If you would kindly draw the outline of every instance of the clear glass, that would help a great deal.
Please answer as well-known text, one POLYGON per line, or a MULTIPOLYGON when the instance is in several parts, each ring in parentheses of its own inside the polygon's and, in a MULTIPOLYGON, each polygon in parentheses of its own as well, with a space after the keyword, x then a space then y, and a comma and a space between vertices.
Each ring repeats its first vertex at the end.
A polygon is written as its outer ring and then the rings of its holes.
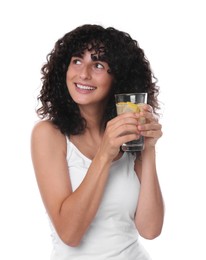
MULTIPOLYGON (((123 113, 130 112, 135 112, 137 113, 141 111, 141 106, 147 103, 147 93, 126 93, 124 94, 116 94, 115 97, 117 113, 119 115, 123 113)), ((142 151, 144 148, 144 137, 140 135, 140 138, 123 144, 121 148, 122 148, 123 151, 128 152, 142 151)), ((144 124, 146 119, 142 117, 138 120, 140 124, 144 124)))

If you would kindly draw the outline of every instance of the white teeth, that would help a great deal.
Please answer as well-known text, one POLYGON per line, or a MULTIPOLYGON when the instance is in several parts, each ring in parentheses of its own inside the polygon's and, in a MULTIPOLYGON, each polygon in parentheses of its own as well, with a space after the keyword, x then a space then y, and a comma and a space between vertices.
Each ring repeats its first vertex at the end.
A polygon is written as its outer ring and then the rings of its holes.
POLYGON ((76 85, 79 89, 88 90, 93 90, 96 88, 94 87, 86 86, 77 84, 76 85))

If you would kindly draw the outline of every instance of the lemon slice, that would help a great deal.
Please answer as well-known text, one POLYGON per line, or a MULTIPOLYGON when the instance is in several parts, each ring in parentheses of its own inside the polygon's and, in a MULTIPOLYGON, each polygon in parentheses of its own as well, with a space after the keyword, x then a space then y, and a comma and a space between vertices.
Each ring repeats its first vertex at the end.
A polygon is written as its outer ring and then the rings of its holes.
POLYGON ((127 112, 132 112, 136 113, 140 112, 140 106, 139 108, 138 104, 135 104, 131 102, 118 102, 116 105, 117 110, 117 114, 121 114, 127 112))
POLYGON ((134 113, 139 112, 140 112, 140 108, 139 108, 138 104, 135 104, 131 102, 127 102, 127 105, 131 112, 136 112, 134 113))
MULTIPOLYGON (((136 103, 128 102, 118 102, 116 105, 117 110, 117 114, 119 115, 123 113, 130 112, 139 113, 141 111, 141 107, 145 104, 144 103, 134 104, 136 103)), ((140 117, 139 119, 139 123, 141 124, 145 124, 146 122, 146 121, 145 117, 140 117)))

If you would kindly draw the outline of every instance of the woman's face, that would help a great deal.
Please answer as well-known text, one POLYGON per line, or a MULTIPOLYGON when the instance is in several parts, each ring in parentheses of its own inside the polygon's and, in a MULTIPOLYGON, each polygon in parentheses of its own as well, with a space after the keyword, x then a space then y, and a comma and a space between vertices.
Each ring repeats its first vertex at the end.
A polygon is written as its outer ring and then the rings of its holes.
POLYGON ((74 101, 80 106, 85 105, 99 104, 102 105, 104 104, 108 97, 110 92, 113 79, 110 73, 108 73, 109 67, 107 63, 102 61, 92 60, 92 55, 95 52, 86 50, 81 57, 72 57, 67 71, 66 77, 66 81, 69 93, 74 101))

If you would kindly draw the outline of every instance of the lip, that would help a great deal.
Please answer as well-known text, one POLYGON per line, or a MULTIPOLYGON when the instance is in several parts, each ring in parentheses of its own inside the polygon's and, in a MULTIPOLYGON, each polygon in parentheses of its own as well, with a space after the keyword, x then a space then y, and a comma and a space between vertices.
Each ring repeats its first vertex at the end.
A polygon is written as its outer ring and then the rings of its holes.
POLYGON ((96 90, 96 87, 91 85, 79 83, 75 83, 75 87, 78 92, 84 94, 88 94, 96 90))

